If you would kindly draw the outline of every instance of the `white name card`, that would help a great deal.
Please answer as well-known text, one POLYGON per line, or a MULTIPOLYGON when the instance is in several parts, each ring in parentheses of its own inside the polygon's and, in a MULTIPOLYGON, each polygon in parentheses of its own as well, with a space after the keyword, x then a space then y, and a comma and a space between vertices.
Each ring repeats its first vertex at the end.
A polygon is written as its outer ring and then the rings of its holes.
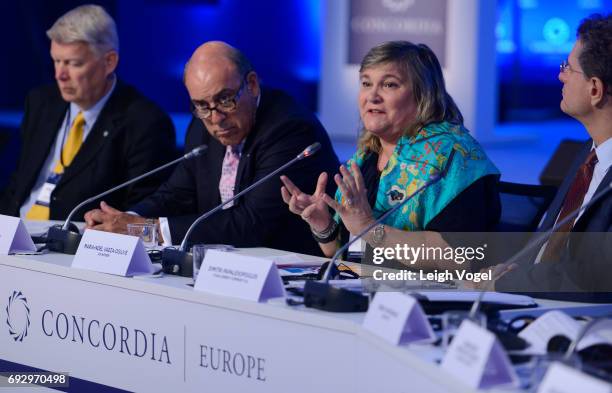
POLYGON ((577 392, 600 393, 608 393, 612 392, 612 385, 589 375, 585 374, 580 371, 558 362, 551 364, 538 389, 538 393, 572 393, 577 392))
POLYGON ((518 380, 514 370, 504 350, 494 334, 482 328, 470 320, 464 320, 460 326, 443 359, 441 367, 473 388, 488 388, 499 385, 517 385, 518 380))
POLYGON ((0 215, 0 255, 9 255, 7 254, 23 251, 36 251, 36 248, 23 222, 19 217, 15 217, 3 215, 0 215))
POLYGON ((153 267, 140 238, 133 236, 112 233, 88 229, 84 233, 72 263, 72 267, 90 270, 123 276, 130 276, 142 274, 150 274, 154 271, 153 267))
MULTIPOLYGON (((582 327, 582 323, 575 320, 564 312, 558 310, 554 310, 546 313, 539 317, 519 333, 519 337, 527 340, 530 344, 529 350, 534 353, 547 354, 547 346, 550 339, 555 336, 560 335, 572 340, 576 339, 582 327)), ((588 334, 581 339, 576 348, 579 351, 590 346, 598 344, 612 344, 612 334, 606 334, 606 332, 612 332, 612 319, 602 319, 595 325, 590 328, 588 334)))
POLYGON ((434 341, 436 336, 428 320, 419 303, 411 296, 396 292, 377 292, 372 303, 369 307, 362 326, 367 330, 381 337, 394 345, 404 344, 416 341, 434 341))
POLYGON ((281 297, 285 296, 284 288, 277 268, 274 262, 268 259, 225 252, 217 250, 208 250, 204 259, 194 287, 196 290, 258 302, 262 302, 274 297, 281 297))

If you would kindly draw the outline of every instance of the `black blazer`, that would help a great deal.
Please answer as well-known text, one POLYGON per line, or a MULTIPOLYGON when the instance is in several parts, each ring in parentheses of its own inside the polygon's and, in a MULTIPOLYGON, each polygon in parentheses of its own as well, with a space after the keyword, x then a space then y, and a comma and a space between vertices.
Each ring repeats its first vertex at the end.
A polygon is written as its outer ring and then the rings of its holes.
MULTIPOLYGON (((235 193, 239 192, 295 157, 305 148, 316 141, 322 144, 321 150, 313 156, 299 162, 285 172, 304 192, 313 193, 318 175, 325 170, 332 176, 338 171, 338 160, 332 148, 328 135, 316 118, 287 95, 277 90, 263 89, 254 126, 246 138, 237 172, 235 193)), ((282 200, 280 192, 281 183, 277 175, 235 202, 233 207, 218 212, 199 225, 189 239, 189 243, 220 243, 243 247, 268 247, 312 254, 320 254, 320 249, 312 237, 308 226, 300 217, 290 212, 282 200)), ((130 209, 143 216, 154 217, 168 217, 173 244, 180 243, 188 228, 199 216, 220 204, 219 184, 222 163, 226 148, 210 135, 200 120, 193 118, 188 129, 185 146, 186 151, 205 143, 210 147, 204 155, 179 164, 170 178, 156 193, 130 209)), ((336 185, 330 176, 328 191, 332 196, 336 185)))
MULTIPOLYGON (((175 154, 175 136, 174 127, 169 117, 157 106, 131 87, 117 81, 114 91, 102 110, 87 138, 71 164, 66 170, 51 196, 50 209, 50 219, 61 220, 66 218, 72 208, 84 200, 169 161, 175 154)), ((26 99, 24 116, 21 126, 22 147, 17 167, 0 199, 0 213, 18 216, 20 207, 27 199, 55 140, 69 104, 61 98, 57 85, 32 90, 26 99)), ((154 175, 127 188, 109 195, 103 199, 116 208, 123 210, 153 192, 169 174, 165 173, 160 175, 154 175)), ((79 210, 73 219, 82 221, 84 212, 98 205, 98 201, 79 210)))
MULTIPOLYGON (((562 294, 550 292, 546 297, 565 298, 593 301, 605 299, 612 300, 607 293, 612 292, 612 192, 608 192, 605 196, 586 209, 572 229, 566 249, 559 262, 532 264, 541 247, 537 246, 530 258, 525 258, 525 262, 517 269, 503 276, 496 284, 496 289, 512 291, 555 291, 562 294), (582 292, 582 294, 572 295, 567 292, 582 292)), ((592 147, 592 139, 585 143, 547 212, 545 218, 538 230, 542 232, 552 228, 561 209, 563 202, 578 169, 585 160, 592 147)), ((612 170, 609 170, 595 193, 605 190, 612 181, 612 170)))

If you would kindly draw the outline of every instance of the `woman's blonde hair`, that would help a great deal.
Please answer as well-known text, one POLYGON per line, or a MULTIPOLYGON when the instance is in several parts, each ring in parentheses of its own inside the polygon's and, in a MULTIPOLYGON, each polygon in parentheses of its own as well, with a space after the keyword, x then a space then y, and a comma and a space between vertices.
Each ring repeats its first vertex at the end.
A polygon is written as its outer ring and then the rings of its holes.
MULTIPOLYGON (((433 51, 427 46, 423 44, 416 44, 406 41, 389 41, 375 46, 366 54, 361 63, 359 72, 361 73, 367 69, 379 65, 391 63, 398 64, 410 79, 412 83, 412 92, 417 106, 415 121, 406 128, 403 135, 413 135, 424 126, 431 123, 446 121, 459 125, 463 125, 463 117, 451 96, 447 93, 441 67, 433 51)), ((363 128, 358 144, 360 149, 368 151, 380 152, 381 145, 378 137, 363 128)))

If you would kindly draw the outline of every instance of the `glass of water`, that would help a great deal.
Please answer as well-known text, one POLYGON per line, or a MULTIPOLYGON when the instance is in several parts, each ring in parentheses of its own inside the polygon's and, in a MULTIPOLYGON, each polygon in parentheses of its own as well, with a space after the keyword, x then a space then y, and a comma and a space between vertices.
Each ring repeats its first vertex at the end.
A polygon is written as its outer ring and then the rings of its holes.
POLYGON ((207 251, 212 249, 226 252, 234 250, 234 247, 230 245, 218 244, 197 244, 192 247, 193 263, 193 282, 195 283, 201 266, 204 259, 207 251))
POLYGON ((153 223, 133 223, 131 224, 127 224, 127 229, 128 235, 135 236, 139 237, 142 241, 146 249, 155 248, 158 244, 157 233, 157 224, 153 223))

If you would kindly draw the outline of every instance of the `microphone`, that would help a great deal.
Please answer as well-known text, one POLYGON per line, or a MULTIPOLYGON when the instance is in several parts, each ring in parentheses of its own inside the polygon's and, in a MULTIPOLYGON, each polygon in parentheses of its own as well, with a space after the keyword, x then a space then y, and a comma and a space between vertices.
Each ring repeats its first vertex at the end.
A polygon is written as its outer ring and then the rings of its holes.
MULTIPOLYGON (((603 189, 592 197, 590 201, 579 208, 574 210, 567 216, 556 224, 551 228, 535 237, 521 250, 501 265, 506 267, 518 262, 533 251, 536 247, 541 246, 561 227, 568 222, 572 220, 582 212, 602 198, 612 189, 612 182, 603 189)), ((491 280, 472 305, 468 318, 473 320, 480 309, 484 296, 487 291, 490 291, 495 280, 491 280)))
POLYGON ((181 157, 152 170, 127 181, 99 194, 89 198, 77 205, 69 214, 62 227, 56 226, 50 227, 47 236, 47 247, 52 251, 74 255, 76 252, 82 236, 77 232, 70 230, 72 218, 77 211, 84 206, 94 201, 120 189, 158 172, 178 163, 181 161, 190 159, 198 156, 205 152, 208 147, 207 145, 202 145, 193 149, 181 157))
POLYGON ((197 225, 226 206, 260 185, 295 163, 316 153, 321 147, 321 143, 317 142, 310 145, 294 158, 277 169, 260 179, 231 198, 205 213, 196 219, 188 229, 178 249, 170 248, 165 248, 162 252, 162 264, 164 272, 172 274, 177 272, 184 276, 192 276, 192 255, 187 252, 187 242, 191 234, 197 225))
POLYGON ((456 150, 452 150, 447 163, 443 170, 430 176, 429 180, 419 187, 410 195, 401 202, 386 212, 365 229, 339 249, 334 255, 325 273, 320 281, 310 280, 306 281, 304 288, 304 306, 322 310, 336 312, 359 312, 366 311, 368 307, 368 298, 362 294, 342 288, 333 287, 329 282, 332 277, 332 271, 337 270, 336 260, 354 243, 392 214, 398 210, 422 191, 433 184, 441 180, 446 174, 454 156, 456 150))

